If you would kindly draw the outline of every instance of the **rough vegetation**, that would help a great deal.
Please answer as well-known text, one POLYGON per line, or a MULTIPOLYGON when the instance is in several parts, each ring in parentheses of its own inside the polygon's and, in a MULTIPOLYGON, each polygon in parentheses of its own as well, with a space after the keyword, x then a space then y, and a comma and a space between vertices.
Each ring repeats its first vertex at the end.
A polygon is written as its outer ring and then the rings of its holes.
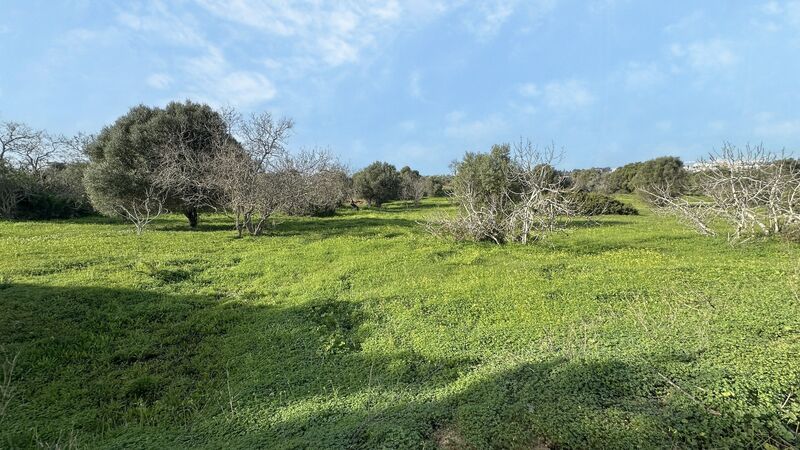
POLYGON ((186 101, 161 108, 135 107, 97 136, 60 137, 13 122, 0 122, 0 425, 0 448, 766 448, 790 448, 800 446, 800 266, 796 241, 800 235, 800 163, 757 147, 739 150, 729 145, 689 171, 677 157, 662 157, 617 168, 559 170, 559 151, 524 141, 493 146, 488 153, 470 152, 453 164, 453 175, 430 176, 380 160, 353 174, 325 149, 289 150, 294 121, 264 112, 247 116, 186 101))
POLYGON ((138 237, 124 223, 94 217, 60 222, 0 221, 0 361, 16 359, 10 381, 14 389, 0 422, 0 447, 22 449, 52 442, 91 448, 517 448, 784 448, 798 445, 800 374, 800 312, 797 247, 775 240, 733 247, 720 238, 705 238, 657 215, 632 195, 619 199, 638 208, 640 216, 598 216, 592 224, 577 221, 542 245, 492 245, 435 239, 417 226, 435 210, 455 213, 445 200, 424 200, 418 209, 394 202, 370 211, 343 210, 328 218, 283 217, 267 237, 232 239, 230 218, 209 214, 192 233, 180 215, 161 216, 151 224, 151 231, 138 237))

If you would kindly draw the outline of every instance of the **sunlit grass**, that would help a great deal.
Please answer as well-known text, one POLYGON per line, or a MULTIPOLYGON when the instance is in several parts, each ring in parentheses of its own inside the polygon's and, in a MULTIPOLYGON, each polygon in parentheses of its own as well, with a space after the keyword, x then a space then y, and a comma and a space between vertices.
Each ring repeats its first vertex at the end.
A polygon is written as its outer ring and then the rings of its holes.
POLYGON ((428 236, 417 223, 449 206, 442 200, 427 200, 420 209, 397 203, 380 210, 343 211, 330 218, 278 218, 268 236, 238 239, 223 216, 206 217, 198 231, 189 231, 179 216, 165 217, 139 238, 126 224, 100 219, 59 222, 0 222, 0 344, 7 355, 19 354, 15 379, 16 395, 0 425, 0 446, 25 447, 74 433, 81 447, 405 448, 468 443, 476 448, 551 445, 571 447, 725 447, 797 444, 800 380, 800 303, 796 300, 797 247, 767 240, 734 247, 719 239, 703 238, 665 218, 650 214, 633 196, 623 198, 641 209, 641 216, 610 216, 571 225, 566 232, 531 246, 448 242, 428 236))

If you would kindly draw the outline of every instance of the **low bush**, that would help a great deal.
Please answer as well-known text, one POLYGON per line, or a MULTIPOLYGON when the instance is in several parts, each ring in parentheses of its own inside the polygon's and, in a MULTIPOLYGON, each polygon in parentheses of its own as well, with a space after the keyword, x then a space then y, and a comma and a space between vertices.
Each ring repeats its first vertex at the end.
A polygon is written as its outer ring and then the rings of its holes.
POLYGON ((586 192, 578 191, 569 194, 569 198, 573 203, 577 214, 589 216, 600 215, 638 215, 638 210, 633 207, 611 197, 606 195, 594 192, 586 192))

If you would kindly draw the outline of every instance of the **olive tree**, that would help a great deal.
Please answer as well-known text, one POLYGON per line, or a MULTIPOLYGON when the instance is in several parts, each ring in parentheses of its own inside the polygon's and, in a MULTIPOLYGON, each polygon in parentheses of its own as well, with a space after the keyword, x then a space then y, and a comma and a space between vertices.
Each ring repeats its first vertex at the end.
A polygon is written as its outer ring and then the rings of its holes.
POLYGON ((494 146, 489 153, 467 153, 461 161, 454 163, 451 197, 457 207, 457 214, 453 217, 443 217, 428 223, 428 229, 435 234, 451 236, 459 240, 491 241, 498 244, 509 242, 527 243, 532 240, 537 240, 562 227, 561 217, 568 217, 576 213, 565 176, 552 166, 559 158, 553 147, 539 149, 527 140, 515 145, 513 154, 508 144, 494 146))
POLYGON ((400 195, 401 181, 400 175, 395 166, 385 162, 376 161, 353 175, 354 188, 357 194, 366 200, 370 206, 380 207, 386 201, 397 199, 400 195))
POLYGON ((163 199, 165 207, 182 211, 187 218, 191 227, 197 227, 199 210, 211 203, 211 196, 206 187, 207 172, 214 148, 214 143, 220 139, 215 133, 226 134, 225 139, 232 139, 223 118, 207 105, 189 102, 172 102, 164 108, 153 108, 142 105, 134 107, 112 125, 105 128, 86 149, 91 162, 85 173, 85 184, 92 203, 98 211, 111 215, 127 215, 123 210, 131 210, 132 205, 153 198, 163 199))

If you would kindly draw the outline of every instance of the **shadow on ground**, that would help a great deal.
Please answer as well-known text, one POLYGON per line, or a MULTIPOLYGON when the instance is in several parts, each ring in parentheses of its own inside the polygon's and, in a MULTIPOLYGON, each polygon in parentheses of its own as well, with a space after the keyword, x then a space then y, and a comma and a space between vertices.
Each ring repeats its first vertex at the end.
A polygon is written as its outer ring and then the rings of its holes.
POLYGON ((660 367, 678 368, 681 384, 701 375, 709 383, 725 374, 693 374, 695 355, 641 355, 634 361, 614 358, 569 360, 553 356, 537 362, 504 362, 499 367, 459 353, 445 359, 428 357, 408 349, 382 354, 364 352, 363 343, 382 321, 366 303, 348 303, 331 294, 301 305, 264 304, 256 298, 234 299, 226 295, 179 295, 164 292, 93 287, 61 287, 8 283, 0 285, 0 343, 7 352, 19 353, 16 395, 3 420, 0 442, 12 448, 35 446, 38 440, 53 442, 67 430, 76 433, 82 443, 113 447, 370 448, 572 448, 741 447, 774 438, 782 423, 777 410, 758 417, 738 414, 687 396, 659 375, 660 367))

